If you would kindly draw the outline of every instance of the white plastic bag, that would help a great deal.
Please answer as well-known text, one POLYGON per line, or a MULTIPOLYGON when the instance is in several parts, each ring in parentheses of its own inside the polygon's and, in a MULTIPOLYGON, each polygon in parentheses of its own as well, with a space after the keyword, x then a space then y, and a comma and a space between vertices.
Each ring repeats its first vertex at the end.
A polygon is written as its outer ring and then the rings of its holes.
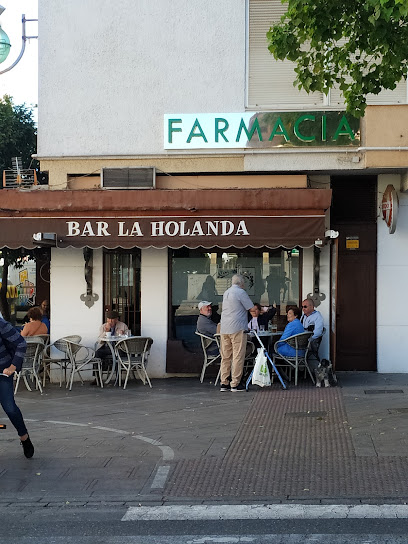
POLYGON ((266 387, 271 385, 270 375, 267 363, 267 359, 263 349, 259 349, 256 357, 255 362, 252 378, 252 383, 261 387, 266 387))

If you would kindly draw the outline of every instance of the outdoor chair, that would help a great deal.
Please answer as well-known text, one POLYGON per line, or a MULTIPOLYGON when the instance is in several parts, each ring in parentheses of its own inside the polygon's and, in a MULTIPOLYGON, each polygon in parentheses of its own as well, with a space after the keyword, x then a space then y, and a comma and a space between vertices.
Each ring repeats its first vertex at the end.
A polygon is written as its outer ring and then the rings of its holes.
POLYGON ((326 330, 327 329, 323 328, 322 334, 319 338, 311 339, 308 352, 308 361, 312 358, 316 359, 318 363, 320 363, 320 359, 319 354, 318 354, 321 342, 326 331, 326 330))
POLYGON ((31 337, 26 337, 26 341, 29 338, 42 339, 44 343, 44 347, 47 347, 49 344, 50 339, 50 335, 48 334, 38 334, 40 335, 35 335, 31 337))
POLYGON ((39 373, 42 362, 42 358, 44 347, 44 340, 33 337, 27 337, 26 340, 27 346, 21 370, 16 373, 15 393, 17 392, 20 381, 22 377, 28 390, 30 391, 33 389, 30 387, 29 380, 30 380, 36 389, 39 389, 42 395, 42 388, 39 373))
POLYGON ((70 361, 68 353, 68 341, 76 343, 81 343, 82 337, 78 335, 71 335, 59 339, 45 347, 43 359, 43 386, 45 386, 46 376, 50 377, 50 372, 53 365, 59 367, 60 371, 60 387, 62 387, 63 375, 66 382, 66 370, 70 365, 70 361), (54 348, 64 355, 61 357, 53 357, 52 354, 54 348))
POLYGON ((202 383, 204 379, 205 373, 208 366, 215 363, 220 363, 221 359, 220 350, 219 339, 219 335, 212 338, 196 331, 194 333, 200 337, 201 345, 204 357, 204 360, 200 378, 200 382, 202 383), (213 353, 208 353, 213 350, 213 353))
POLYGON ((283 340, 278 340, 274 345, 273 361, 276 366, 282 366, 277 361, 281 360, 285 361, 284 366, 288 366, 295 369, 295 386, 297 386, 299 368, 305 367, 310 376, 313 383, 315 383, 315 379, 308 364, 307 359, 310 343, 310 339, 313 334, 312 332, 303 332, 289 337, 283 340), (283 355, 278 352, 279 346, 285 345, 285 343, 295 349, 295 356, 289 356, 283 355), (304 352, 304 355, 299 352, 304 352))
POLYGON ((102 362, 100 358, 95 357, 95 351, 91 348, 82 345, 69 340, 65 339, 67 346, 67 354, 69 358, 68 366, 70 369, 70 376, 66 383, 66 388, 72 389, 75 374, 78 374, 82 385, 84 384, 84 380, 83 380, 80 372, 92 368, 94 374, 98 385, 103 389, 102 368, 102 362))
POLYGON ((146 368, 150 351, 153 341, 151 337, 130 337, 118 341, 115 346, 115 352, 117 356, 118 366, 118 373, 119 385, 121 387, 122 371, 125 371, 126 375, 123 388, 126 388, 130 372, 131 370, 135 378, 135 371, 144 384, 148 383, 150 387, 152 387, 146 368))

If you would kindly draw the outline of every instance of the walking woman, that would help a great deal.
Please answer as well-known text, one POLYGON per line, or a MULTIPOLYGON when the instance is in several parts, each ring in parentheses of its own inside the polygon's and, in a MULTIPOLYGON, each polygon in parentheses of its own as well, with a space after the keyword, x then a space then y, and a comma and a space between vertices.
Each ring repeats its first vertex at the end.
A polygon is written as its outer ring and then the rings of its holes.
POLYGON ((20 410, 16 404, 14 398, 14 394, 13 373, 21 370, 26 348, 26 343, 24 339, 16 329, 9 323, 0 317, 0 403, 3 409, 16 429, 19 436, 25 457, 30 458, 34 455, 34 447, 29 436, 20 410))

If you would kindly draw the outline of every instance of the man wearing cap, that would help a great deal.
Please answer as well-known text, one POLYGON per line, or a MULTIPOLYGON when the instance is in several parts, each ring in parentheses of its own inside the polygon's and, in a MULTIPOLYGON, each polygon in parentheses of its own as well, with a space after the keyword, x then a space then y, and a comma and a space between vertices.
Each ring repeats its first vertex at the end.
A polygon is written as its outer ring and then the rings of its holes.
MULTIPOLYGON (((108 311, 106 314, 106 322, 101 325, 99 332, 99 340, 105 337, 105 333, 110 332, 112 333, 112 336, 123 336, 129 334, 130 336, 130 331, 125 323, 119 321, 119 316, 118 312, 114 311, 108 311)), ((110 361, 112 356, 112 352, 105 342, 102 346, 97 349, 95 354, 98 358, 102 359, 102 366, 103 370, 107 370, 110 361)), ((96 380, 91 383, 92 386, 97 384, 96 380)))
POLYGON ((99 338, 104 337, 106 332, 111 332, 113 336, 119 336, 126 335, 129 329, 125 323, 119 321, 119 316, 118 312, 114 311, 108 311, 106 314, 106 322, 100 328, 99 334, 99 338))
POLYGON ((202 301, 198 304, 198 308, 200 312, 197 322, 197 331, 200 333, 213 338, 216 332, 217 326, 215 322, 211 319, 212 313, 212 308, 211 306, 212 302, 206 301, 202 301))

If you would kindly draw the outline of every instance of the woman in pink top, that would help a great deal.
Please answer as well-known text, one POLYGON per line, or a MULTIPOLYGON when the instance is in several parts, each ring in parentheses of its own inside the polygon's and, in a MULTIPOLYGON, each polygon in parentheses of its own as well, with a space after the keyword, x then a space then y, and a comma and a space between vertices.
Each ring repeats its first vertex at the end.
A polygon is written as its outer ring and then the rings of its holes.
POLYGON ((29 322, 25 324, 23 329, 20 334, 24 337, 29 336, 34 336, 38 335, 47 334, 47 328, 46 324, 41 321, 42 317, 42 313, 39 307, 32 307, 27 313, 27 315, 30 320, 29 322))

